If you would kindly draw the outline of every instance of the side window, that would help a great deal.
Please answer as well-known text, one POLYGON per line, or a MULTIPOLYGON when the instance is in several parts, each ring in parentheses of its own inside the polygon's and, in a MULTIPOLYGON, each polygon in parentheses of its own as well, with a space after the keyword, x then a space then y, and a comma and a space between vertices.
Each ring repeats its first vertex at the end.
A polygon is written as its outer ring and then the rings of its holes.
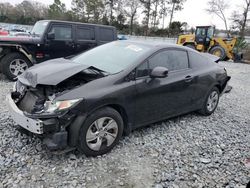
POLYGON ((149 60, 149 64, 150 70, 154 69, 154 68, 159 66, 168 68, 169 71, 174 71, 179 70, 186 69, 189 67, 188 60, 188 56, 186 51, 176 50, 165 50, 160 52, 151 58, 149 60))
POLYGON ((188 55, 186 51, 176 50, 169 50, 168 52, 167 50, 168 58, 168 67, 166 67, 170 70, 168 71, 172 71, 181 70, 189 68, 188 55))
POLYGON ((168 58, 166 51, 162 51, 158 53, 149 59, 149 68, 151 71, 156 67, 161 66, 159 67, 164 67, 168 68, 167 64, 168 58))
POLYGON ((55 40, 68 40, 72 39, 72 28, 71 26, 67 26, 53 25, 50 31, 50 32, 54 32, 55 34, 55 40))
POLYGON ((77 27, 77 39, 80 40, 95 40, 95 32, 94 28, 82 27, 77 27))
POLYGON ((114 34, 112 29, 106 28, 99 28, 99 33, 101 42, 102 41, 113 41, 114 39, 113 33, 114 34))
POLYGON ((209 66, 207 64, 212 61, 207 58, 201 55, 197 52, 188 51, 190 52, 188 52, 189 54, 190 64, 191 68, 196 68, 205 67, 209 66))
POLYGON ((148 61, 147 63, 147 61, 141 64, 141 65, 137 67, 136 72, 136 78, 147 76, 149 75, 148 61))

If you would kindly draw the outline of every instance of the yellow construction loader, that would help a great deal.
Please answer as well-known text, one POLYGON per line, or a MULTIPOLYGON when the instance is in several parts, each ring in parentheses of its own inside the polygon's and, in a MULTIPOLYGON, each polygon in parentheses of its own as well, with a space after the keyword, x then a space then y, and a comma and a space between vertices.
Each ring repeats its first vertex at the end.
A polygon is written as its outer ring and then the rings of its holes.
POLYGON ((237 59, 242 58, 242 54, 235 54, 233 50, 237 41, 237 38, 223 39, 225 38, 218 37, 214 37, 215 29, 215 27, 211 26, 197 26, 196 29, 195 34, 180 35, 178 38, 177 44, 189 47, 197 50, 201 52, 207 52, 216 56, 220 57, 220 60, 226 60, 230 59, 234 60, 237 56, 237 59))

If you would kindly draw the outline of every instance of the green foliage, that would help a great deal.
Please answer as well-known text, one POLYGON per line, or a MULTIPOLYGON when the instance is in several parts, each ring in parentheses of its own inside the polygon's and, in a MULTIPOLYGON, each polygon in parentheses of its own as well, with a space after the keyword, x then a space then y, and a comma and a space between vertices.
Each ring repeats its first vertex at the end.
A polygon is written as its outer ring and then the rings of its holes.
POLYGON ((179 35, 179 34, 183 33, 184 29, 183 31, 183 27, 187 24, 184 22, 175 21, 171 23, 169 27, 169 31, 168 31, 170 36, 174 37, 179 35))
POLYGON ((48 13, 48 17, 49 19, 53 19, 64 20, 65 18, 66 11, 66 7, 64 3, 63 3, 59 0, 54 0, 54 3, 53 4, 49 6, 48 13))
POLYGON ((74 13, 74 17, 76 21, 85 21, 85 5, 84 0, 72 0, 72 4, 71 2, 72 6, 71 8, 72 10, 73 15, 74 13))
POLYGON ((238 38, 234 48, 234 51, 237 55, 237 53, 242 52, 242 50, 246 49, 248 46, 248 45, 247 41, 243 38, 238 38))

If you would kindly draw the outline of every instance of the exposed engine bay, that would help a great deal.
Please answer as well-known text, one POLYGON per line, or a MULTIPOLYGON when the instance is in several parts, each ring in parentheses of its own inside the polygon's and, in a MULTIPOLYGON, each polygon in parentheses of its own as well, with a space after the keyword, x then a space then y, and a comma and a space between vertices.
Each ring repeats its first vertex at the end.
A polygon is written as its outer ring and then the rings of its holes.
POLYGON ((19 109, 30 114, 34 114, 34 113, 38 114, 43 112, 45 108, 45 105, 46 101, 52 101, 57 97, 64 94, 71 90, 79 87, 93 80, 103 77, 105 75, 99 74, 97 74, 97 72, 90 71, 89 69, 82 71, 70 77, 56 85, 55 86, 51 85, 43 85, 39 84, 34 88, 31 86, 27 86, 22 83, 19 81, 16 82, 15 88, 11 95, 12 95, 12 99, 14 100, 17 105, 19 109))

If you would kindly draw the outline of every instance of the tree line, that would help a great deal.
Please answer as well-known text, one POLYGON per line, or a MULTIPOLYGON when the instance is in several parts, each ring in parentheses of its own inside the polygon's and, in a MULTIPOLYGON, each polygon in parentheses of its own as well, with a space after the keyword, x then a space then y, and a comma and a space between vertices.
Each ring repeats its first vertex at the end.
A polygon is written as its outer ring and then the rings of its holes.
POLYGON ((38 20, 45 19, 52 19, 72 21, 101 24, 112 25, 116 27, 120 33, 139 35, 158 35, 156 36, 177 35, 187 28, 187 23, 183 23, 178 21, 173 22, 173 18, 176 12, 182 10, 183 4, 186 0, 111 0, 72 0, 71 9, 67 11, 65 4, 58 0, 54 0, 54 3, 48 6, 35 1, 24 0, 23 2, 14 6, 9 3, 0 3, 0 22, 3 22, 32 25, 38 20))
MULTIPOLYGON (((110 25, 112 25, 116 27, 120 33, 137 35, 156 36, 175 36, 188 30, 194 30, 194 28, 189 29, 187 23, 179 21, 172 21, 177 11, 181 11, 186 0, 72 0, 71 9, 67 11, 65 4, 58 0, 54 0, 54 3, 48 6, 35 1, 24 0, 23 2, 14 6, 9 3, 0 3, 0 22, 3 22, 32 25, 37 21, 43 19, 52 19, 72 21, 110 25)), ((250 0, 240 0, 246 3, 242 11, 234 11, 232 14, 232 30, 238 32, 243 36, 247 31, 247 25, 250 0)), ((214 14, 220 18, 225 24, 225 28, 229 34, 230 31, 227 21, 228 20, 225 16, 225 12, 229 6, 226 0, 211 0, 207 3, 208 7, 207 12, 214 14)))

